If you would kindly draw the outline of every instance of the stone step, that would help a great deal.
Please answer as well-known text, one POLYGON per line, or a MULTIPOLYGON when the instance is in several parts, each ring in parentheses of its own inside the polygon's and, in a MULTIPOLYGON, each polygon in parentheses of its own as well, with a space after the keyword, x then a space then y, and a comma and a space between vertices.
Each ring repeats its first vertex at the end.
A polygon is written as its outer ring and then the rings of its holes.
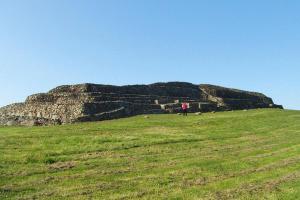
POLYGON ((180 100, 195 101, 199 100, 198 98, 184 97, 172 97, 166 96, 148 95, 132 94, 114 93, 86 93, 93 97, 99 97, 116 98, 132 98, 149 99, 153 100, 158 99, 169 99, 174 100, 178 99, 180 100))
POLYGON ((26 99, 26 103, 46 103, 46 102, 50 103, 67 104, 79 102, 108 101, 115 101, 119 100, 131 102, 136 103, 155 103, 157 104, 170 103, 186 101, 185 102, 199 101, 199 99, 195 99, 187 97, 171 97, 151 95, 128 94, 108 93, 80 93, 76 94, 72 93, 42 93, 36 94, 30 96, 26 99))
POLYGON ((150 99, 137 97, 130 97, 132 98, 124 97, 111 97, 101 96, 97 96, 99 97, 94 97, 94 101, 98 102, 105 101, 126 101, 134 103, 154 103, 154 99, 150 99))
POLYGON ((130 116, 126 111, 125 107, 120 107, 118 108, 110 111, 98 113, 93 115, 86 115, 78 118, 73 121, 73 122, 77 122, 94 121, 100 121, 102 120, 115 119, 130 116))
POLYGON ((133 97, 112 97, 100 96, 96 96, 98 97, 94 97, 94 101, 100 102, 103 101, 126 101, 134 103, 139 103, 150 104, 154 103, 157 104, 165 104, 177 102, 195 102, 200 100, 188 99, 167 99, 161 98, 155 99, 151 98, 133 97))

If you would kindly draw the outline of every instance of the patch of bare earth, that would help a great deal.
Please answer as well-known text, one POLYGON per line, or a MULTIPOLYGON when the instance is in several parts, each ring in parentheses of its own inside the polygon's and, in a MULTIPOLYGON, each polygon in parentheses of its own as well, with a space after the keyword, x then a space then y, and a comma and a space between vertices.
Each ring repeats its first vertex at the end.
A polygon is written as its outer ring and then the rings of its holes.
POLYGON ((75 162, 71 161, 67 162, 57 162, 50 165, 49 164, 49 169, 52 170, 65 170, 70 169, 75 167, 75 162))

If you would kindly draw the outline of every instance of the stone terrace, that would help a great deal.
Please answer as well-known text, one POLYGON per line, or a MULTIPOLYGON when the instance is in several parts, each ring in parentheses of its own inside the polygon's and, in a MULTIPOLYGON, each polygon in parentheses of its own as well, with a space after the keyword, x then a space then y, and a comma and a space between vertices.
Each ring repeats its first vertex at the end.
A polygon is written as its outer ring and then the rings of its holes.
POLYGON ((189 112, 205 112, 243 109, 266 108, 272 107, 279 108, 283 107, 274 104, 272 99, 260 93, 250 92, 210 85, 195 85, 190 83, 180 82, 170 82, 168 83, 158 83, 147 85, 137 85, 119 86, 92 84, 67 85, 57 87, 51 90, 47 93, 35 94, 28 97, 24 103, 13 104, 0 108, 0 125, 40 125, 70 123, 76 122, 105 120, 131 116, 141 114, 179 113, 182 101, 189 103, 189 112))

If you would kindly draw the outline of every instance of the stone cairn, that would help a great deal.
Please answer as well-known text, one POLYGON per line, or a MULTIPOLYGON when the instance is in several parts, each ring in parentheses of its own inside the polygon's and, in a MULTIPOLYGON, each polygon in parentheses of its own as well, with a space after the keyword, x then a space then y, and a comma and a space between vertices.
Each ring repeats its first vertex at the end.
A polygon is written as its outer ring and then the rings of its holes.
POLYGON ((180 82, 170 82, 166 83, 156 83, 148 85, 136 85, 118 86, 94 84, 90 84, 66 85, 57 87, 46 93, 35 94, 28 97, 24 103, 19 103, 13 104, 0 108, 0 125, 39 125, 62 124, 78 122, 107 120, 143 114, 178 113, 181 109, 181 103, 186 102, 189 106, 189 112, 197 113, 204 112, 251 109, 260 108, 282 108, 282 106, 273 104, 272 99, 260 93, 239 90, 210 85, 195 85, 190 83, 180 82))

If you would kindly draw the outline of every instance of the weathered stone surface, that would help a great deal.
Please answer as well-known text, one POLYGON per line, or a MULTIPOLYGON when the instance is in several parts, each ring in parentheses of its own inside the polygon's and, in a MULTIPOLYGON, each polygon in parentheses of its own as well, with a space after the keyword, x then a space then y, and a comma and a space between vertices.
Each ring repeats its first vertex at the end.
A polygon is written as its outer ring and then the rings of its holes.
POLYGON ((119 86, 91 84, 66 85, 57 87, 46 93, 35 94, 28 97, 24 103, 13 104, 0 108, 0 125, 48 125, 88 121, 94 121, 112 119, 142 114, 177 113, 181 111, 181 103, 186 102, 189 106, 189 112, 205 112, 243 109, 264 108, 282 108, 282 106, 274 104, 273 100, 260 93, 239 90, 210 85, 195 85, 190 83, 180 82, 169 82, 167 83, 156 83, 148 85, 135 85, 119 86))
POLYGON ((269 107, 278 108, 283 108, 282 106, 274 104, 272 99, 268 97, 263 94, 255 92, 251 92, 234 89, 226 88, 218 86, 208 85, 200 85, 200 90, 204 93, 203 97, 208 101, 215 102, 220 109, 227 110, 232 110, 237 109, 241 110, 243 109, 266 108, 271 108, 269 107), (274 106, 269 106, 272 105, 274 106))

